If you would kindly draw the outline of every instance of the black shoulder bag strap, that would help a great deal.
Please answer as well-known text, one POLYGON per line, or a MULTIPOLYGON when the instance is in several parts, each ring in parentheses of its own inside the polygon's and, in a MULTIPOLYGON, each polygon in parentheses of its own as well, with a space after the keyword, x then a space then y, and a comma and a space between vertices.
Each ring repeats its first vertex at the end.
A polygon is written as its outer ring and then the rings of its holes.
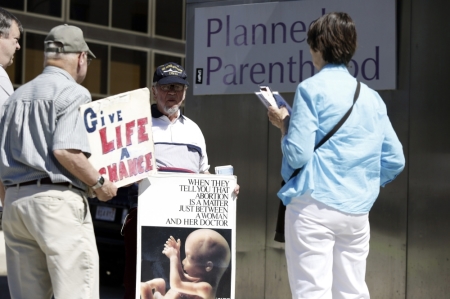
MULTIPOLYGON (((357 86, 354 95, 353 104, 342 118, 334 127, 331 131, 327 133, 319 143, 315 146, 314 151, 315 151, 333 136, 344 123, 350 115, 352 111, 353 107, 357 100, 359 96, 360 90, 360 83, 357 79, 357 86)), ((280 199, 277 221, 276 230, 274 240, 280 242, 285 242, 284 231, 284 223, 286 206, 285 206, 280 199)), ((298 175, 301 170, 301 168, 294 170, 288 181, 294 177, 298 175)), ((283 186, 285 185, 284 179, 280 185, 283 186)))

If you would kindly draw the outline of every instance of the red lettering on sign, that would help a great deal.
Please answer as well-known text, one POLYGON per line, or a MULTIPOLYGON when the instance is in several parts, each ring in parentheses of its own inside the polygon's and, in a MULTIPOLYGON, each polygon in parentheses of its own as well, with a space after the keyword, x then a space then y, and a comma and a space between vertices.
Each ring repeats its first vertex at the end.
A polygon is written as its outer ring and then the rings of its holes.
MULTIPOLYGON (((150 140, 147 132, 148 118, 143 118, 131 121, 125 124, 125 136, 126 146, 129 146, 133 144, 132 137, 135 133, 135 129, 137 125, 137 138, 138 144, 150 140)), ((99 131, 101 141, 102 149, 102 154, 106 154, 113 151, 117 149, 123 148, 122 133, 122 129, 120 125, 115 128, 115 134, 116 139, 108 140, 107 133, 107 127, 101 128, 99 131)))
POLYGON ((135 157, 134 159, 130 159, 126 162, 128 162, 129 176, 134 176, 138 174, 137 171, 137 166, 136 164, 137 160, 135 157))
POLYGON ((99 170, 99 174, 102 175, 106 175, 106 173, 107 173, 105 168, 103 167, 99 170))
POLYGON ((126 142, 127 146, 131 145, 132 144, 131 137, 133 134, 134 129, 135 125, 135 120, 132 121, 127 123, 126 122, 125 128, 126 126, 126 142))
POLYGON ((145 170, 143 164, 144 160, 144 156, 139 156, 137 159, 137 170, 139 174, 144 173, 145 170))
POLYGON ((120 180, 124 180, 122 179, 129 177, 125 164, 123 161, 120 161, 119 166, 119 174, 120 180))
POLYGON ((110 181, 115 182, 147 172, 153 170, 152 158, 152 154, 151 152, 145 155, 141 155, 136 158, 131 158, 126 160, 120 161, 118 165, 114 163, 105 167, 103 167, 98 171, 102 175, 106 175, 107 172, 110 181))
POLYGON ((121 130, 121 126, 117 126, 115 129, 116 133, 117 145, 117 149, 121 148, 123 147, 122 142, 121 130))
POLYGON ((142 118, 137 120, 138 130, 138 143, 144 142, 149 140, 148 135, 146 131, 146 126, 148 123, 148 119, 146 118, 142 118))
POLYGON ((147 172, 152 170, 153 169, 152 160, 152 154, 151 152, 145 155, 145 171, 147 172))
POLYGON ((114 150, 114 140, 110 141, 107 141, 106 132, 106 127, 103 128, 99 130, 102 147, 102 153, 105 154, 106 154, 114 150))
POLYGON ((109 179, 110 181, 114 182, 118 181, 117 168, 117 167, 116 163, 110 164, 112 165, 107 166, 109 179))

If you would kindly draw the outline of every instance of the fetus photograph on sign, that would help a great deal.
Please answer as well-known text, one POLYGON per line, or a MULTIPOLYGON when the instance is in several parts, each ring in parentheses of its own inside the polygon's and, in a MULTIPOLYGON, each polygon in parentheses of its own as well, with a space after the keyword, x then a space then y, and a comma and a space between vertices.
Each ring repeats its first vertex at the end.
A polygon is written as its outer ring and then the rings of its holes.
POLYGON ((139 187, 138 234, 138 261, 137 274, 138 282, 136 288, 140 291, 139 298, 147 299, 174 298, 210 299, 225 298, 230 299, 234 298, 235 279, 236 201, 233 191, 236 185, 236 177, 232 175, 163 174, 159 173, 143 180, 139 187))

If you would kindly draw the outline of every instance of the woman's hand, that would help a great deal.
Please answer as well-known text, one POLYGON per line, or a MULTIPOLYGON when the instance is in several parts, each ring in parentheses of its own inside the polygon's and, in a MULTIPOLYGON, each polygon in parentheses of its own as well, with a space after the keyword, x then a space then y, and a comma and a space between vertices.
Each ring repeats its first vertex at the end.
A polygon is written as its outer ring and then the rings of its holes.
POLYGON ((268 107, 268 116, 271 123, 276 127, 281 129, 283 126, 283 121, 286 116, 289 116, 288 110, 284 107, 278 108, 273 106, 269 106, 271 107, 268 107))
POLYGON ((268 116, 270 121, 275 127, 279 128, 282 132, 282 134, 285 130, 283 122, 286 117, 289 116, 288 110, 284 107, 279 108, 271 106, 269 107, 268 108, 268 116))

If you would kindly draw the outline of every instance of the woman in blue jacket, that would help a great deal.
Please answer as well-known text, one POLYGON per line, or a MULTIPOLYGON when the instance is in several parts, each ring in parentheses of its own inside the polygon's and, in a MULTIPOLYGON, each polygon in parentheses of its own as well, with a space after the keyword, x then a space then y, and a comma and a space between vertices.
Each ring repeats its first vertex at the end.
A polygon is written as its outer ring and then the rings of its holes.
POLYGON ((268 114, 270 121, 281 130, 282 136, 281 146, 283 155, 281 174, 286 183, 278 193, 286 208, 285 231, 288 274, 293 298, 370 298, 365 280, 366 260, 369 250, 370 229, 368 214, 379 193, 379 187, 391 182, 403 169, 405 162, 402 146, 388 118, 385 104, 377 92, 362 83, 358 99, 349 117, 340 129, 325 143, 314 152, 314 148, 339 121, 352 105, 357 82, 346 68, 356 49, 356 30, 352 19, 345 13, 329 13, 316 20, 309 28, 307 40, 317 74, 299 84, 295 94, 292 115, 288 114, 287 109, 270 107, 268 114), (298 175, 289 180, 294 170, 302 167, 298 175))

